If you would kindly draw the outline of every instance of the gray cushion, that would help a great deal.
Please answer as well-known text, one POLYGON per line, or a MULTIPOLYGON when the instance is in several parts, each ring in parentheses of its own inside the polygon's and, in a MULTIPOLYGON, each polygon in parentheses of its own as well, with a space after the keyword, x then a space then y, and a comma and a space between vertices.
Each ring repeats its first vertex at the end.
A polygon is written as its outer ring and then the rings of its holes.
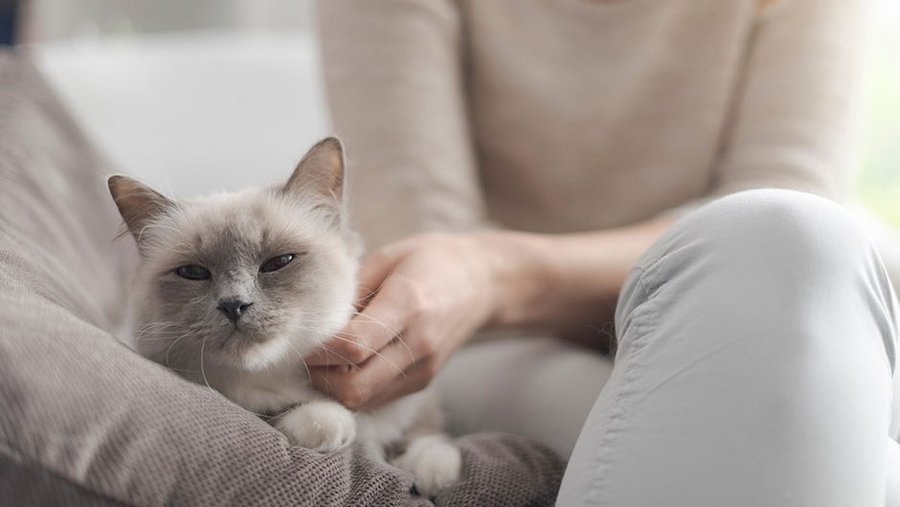
MULTIPOLYGON (((328 456, 290 446, 279 432, 204 386, 190 384, 118 343, 110 334, 122 320, 125 283, 137 256, 130 241, 111 242, 120 223, 104 187, 107 168, 54 98, 35 69, 20 55, 1 53, 0 58, 0 505, 46 504, 239 505, 414 505, 426 502, 409 495, 412 479, 398 470, 367 458, 360 445, 328 456)), ((518 437, 495 434, 462 438, 465 480, 440 495, 435 503, 450 505, 539 505, 553 503, 563 467, 552 452, 518 437)))

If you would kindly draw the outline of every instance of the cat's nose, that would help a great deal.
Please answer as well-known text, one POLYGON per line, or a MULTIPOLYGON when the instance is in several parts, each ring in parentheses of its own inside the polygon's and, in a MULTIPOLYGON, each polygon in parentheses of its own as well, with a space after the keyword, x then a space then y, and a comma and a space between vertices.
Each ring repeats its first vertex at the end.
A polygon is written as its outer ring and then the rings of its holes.
POLYGON ((245 302, 239 299, 232 298, 230 299, 224 299, 219 301, 217 309, 224 313, 229 320, 236 324, 242 315, 253 303, 245 302))

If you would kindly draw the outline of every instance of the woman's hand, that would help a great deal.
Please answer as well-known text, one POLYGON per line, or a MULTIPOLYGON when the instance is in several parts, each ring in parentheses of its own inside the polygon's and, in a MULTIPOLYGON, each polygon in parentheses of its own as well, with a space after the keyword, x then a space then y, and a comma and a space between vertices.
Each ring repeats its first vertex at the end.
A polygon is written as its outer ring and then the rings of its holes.
POLYGON ((378 250, 364 261, 360 276, 360 298, 362 309, 338 335, 306 360, 311 369, 313 384, 353 409, 370 409, 426 387, 453 351, 469 339, 472 334, 492 319, 498 305, 498 257, 487 234, 430 234, 411 238, 378 250))
POLYGON ((482 327, 537 327, 600 349, 607 347, 617 295, 635 261, 670 225, 674 217, 662 216, 639 224, 606 231, 553 236, 503 231, 472 234, 432 234, 413 237, 377 251, 364 262, 360 277, 361 310, 338 335, 308 359, 314 385, 353 409, 371 409, 426 387, 452 353, 482 327))

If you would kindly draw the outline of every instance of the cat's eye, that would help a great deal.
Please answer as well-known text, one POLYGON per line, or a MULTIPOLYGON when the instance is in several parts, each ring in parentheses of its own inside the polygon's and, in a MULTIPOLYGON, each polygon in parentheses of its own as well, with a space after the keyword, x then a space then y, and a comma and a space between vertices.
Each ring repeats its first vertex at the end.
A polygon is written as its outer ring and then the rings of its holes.
POLYGON ((266 273, 276 271, 283 268, 293 261, 297 254, 284 254, 272 258, 264 262, 259 268, 260 272, 266 273))
POLYGON ((177 275, 183 278, 191 280, 207 280, 211 279, 211 273, 208 269, 198 265, 186 265, 177 268, 175 271, 177 275))

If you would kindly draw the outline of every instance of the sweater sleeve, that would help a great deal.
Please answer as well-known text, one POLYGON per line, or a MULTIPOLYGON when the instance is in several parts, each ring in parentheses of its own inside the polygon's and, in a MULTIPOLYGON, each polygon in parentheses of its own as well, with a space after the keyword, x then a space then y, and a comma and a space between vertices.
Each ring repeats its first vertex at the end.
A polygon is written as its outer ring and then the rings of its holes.
POLYGON ((484 210, 467 117, 462 71, 463 59, 462 20, 456 4, 450 0, 328 0, 319 2, 319 26, 327 94, 336 132, 346 143, 348 160, 348 204, 353 225, 361 233, 370 249, 414 233, 432 230, 465 230, 482 226, 484 210))
POLYGON ((778 0, 761 12, 749 49, 743 77, 739 84, 732 112, 732 122, 723 142, 716 169, 713 196, 750 188, 775 187, 803 190, 839 200, 844 199, 849 188, 853 157, 864 48, 863 31, 869 2, 865 0, 778 0))

